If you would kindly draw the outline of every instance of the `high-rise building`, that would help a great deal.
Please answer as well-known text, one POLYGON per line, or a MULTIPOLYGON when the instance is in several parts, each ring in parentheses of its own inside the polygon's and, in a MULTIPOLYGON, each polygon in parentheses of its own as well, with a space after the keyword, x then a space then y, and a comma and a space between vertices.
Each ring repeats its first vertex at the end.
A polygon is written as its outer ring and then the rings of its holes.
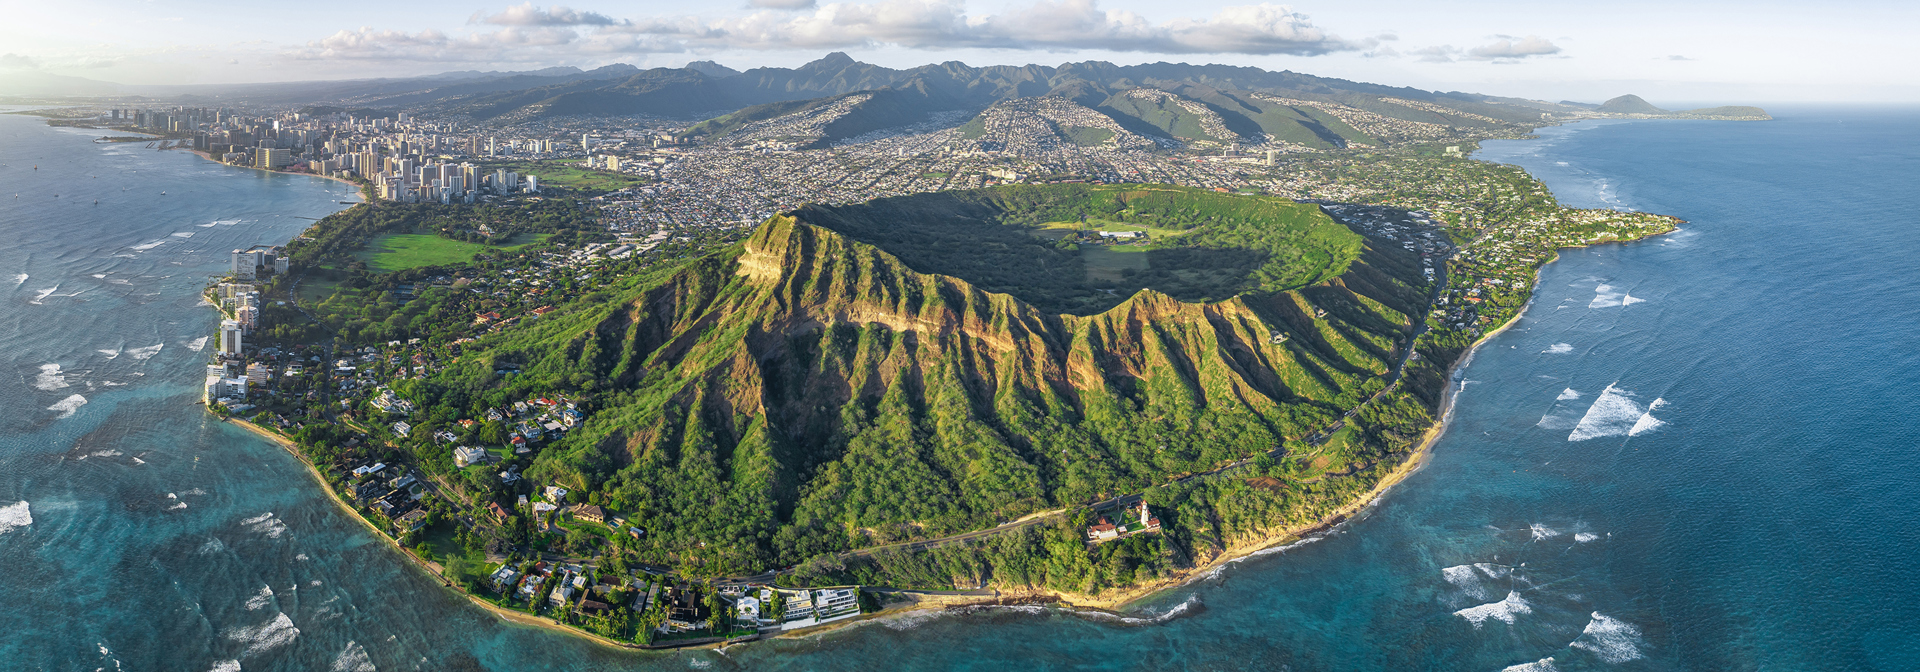
POLYGON ((232 253, 230 263, 230 273, 236 280, 253 280, 256 276, 256 255, 246 250, 234 249, 232 253))
POLYGON ((268 148, 262 147, 256 154, 256 168, 275 170, 291 165, 293 159, 289 149, 268 148))
POLYGON ((237 320, 224 320, 221 325, 220 342, 220 354, 240 356, 243 347, 242 326, 237 320))

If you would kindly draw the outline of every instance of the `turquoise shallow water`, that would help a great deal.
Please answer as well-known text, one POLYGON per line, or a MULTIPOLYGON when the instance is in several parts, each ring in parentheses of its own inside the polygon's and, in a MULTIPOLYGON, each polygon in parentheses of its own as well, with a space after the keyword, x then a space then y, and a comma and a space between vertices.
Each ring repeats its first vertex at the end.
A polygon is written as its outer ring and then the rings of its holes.
POLYGON ((1689 219, 1681 232, 1645 242, 1572 251, 1544 271, 1534 307, 1463 370, 1456 414, 1430 465, 1330 538, 1237 563, 1146 608, 1175 616, 1136 623, 1010 610, 885 621, 805 640, 758 643, 725 651, 652 654, 607 651, 570 638, 504 624, 448 596, 341 515, 279 449, 202 417, 191 403, 203 353, 192 348, 214 325, 194 292, 235 245, 280 241, 351 197, 344 185, 214 166, 184 154, 88 144, 86 135, 0 114, 0 177, 21 194, 0 197, 0 375, 18 383, 0 387, 0 594, 0 657, 9 669, 803 669, 1095 669, 1488 670, 1920 670, 1920 524, 1914 523, 1920 312, 1920 111, 1784 109, 1773 123, 1633 122, 1545 128, 1542 140, 1489 143, 1480 157, 1523 165, 1570 205, 1644 209, 1689 219))

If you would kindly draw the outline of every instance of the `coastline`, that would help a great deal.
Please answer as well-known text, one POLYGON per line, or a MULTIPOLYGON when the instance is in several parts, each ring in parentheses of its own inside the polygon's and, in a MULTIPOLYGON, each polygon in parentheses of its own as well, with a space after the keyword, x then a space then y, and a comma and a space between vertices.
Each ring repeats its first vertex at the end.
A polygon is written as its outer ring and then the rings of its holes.
POLYGON ((190 153, 203 159, 220 165, 275 174, 296 175, 301 175, 320 179, 336 181, 356 188, 355 197, 363 203, 367 200, 360 189, 365 186, 345 179, 311 172, 298 172, 278 171, 263 169, 252 166, 244 166, 225 163, 214 158, 207 152, 199 150, 189 149, 190 153))
POLYGON ((327 483, 315 466, 300 453, 295 442, 282 434, 239 418, 225 418, 221 421, 236 425, 280 447, 299 462, 335 505, 400 555, 411 561, 411 565, 423 571, 452 592, 506 621, 526 626, 542 628, 587 639, 607 647, 631 650, 648 650, 654 648, 631 643, 615 641, 596 634, 524 613, 505 609, 460 590, 448 586, 440 566, 421 557, 399 545, 397 541, 379 529, 342 499, 327 483))
POLYGON ((1424 466, 1429 461, 1434 447, 1447 430, 1459 389, 1454 382, 1459 371, 1469 365, 1480 348, 1519 322, 1533 304, 1538 288, 1541 269, 1559 260, 1561 250, 1582 248, 1605 244, 1622 244, 1674 232, 1677 227, 1632 239, 1608 239, 1554 249, 1552 257, 1535 268, 1526 303, 1512 317, 1474 341, 1448 368, 1444 377, 1446 382, 1433 424, 1428 428, 1414 452, 1364 495, 1336 509, 1314 524, 1281 530, 1250 542, 1230 545, 1226 551, 1175 576, 1144 586, 1116 591, 1111 595, 1094 596, 1035 591, 1021 596, 1028 601, 1054 600, 1074 611, 1100 612, 1125 617, 1127 608, 1213 575, 1222 567, 1253 556, 1282 551, 1287 547, 1319 538, 1319 533, 1333 529, 1380 501, 1388 491, 1424 466))

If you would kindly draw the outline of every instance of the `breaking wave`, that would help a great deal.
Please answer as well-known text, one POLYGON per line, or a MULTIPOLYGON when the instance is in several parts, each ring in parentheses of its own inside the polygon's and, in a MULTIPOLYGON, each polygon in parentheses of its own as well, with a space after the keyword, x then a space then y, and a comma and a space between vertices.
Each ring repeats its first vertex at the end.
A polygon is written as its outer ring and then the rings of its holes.
POLYGON ((1560 532, 1540 523, 1532 523, 1529 528, 1531 535, 1531 539, 1537 541, 1559 536, 1560 532))
POLYGON ((1640 631, 1633 625, 1604 615, 1597 611, 1591 613, 1592 620, 1587 624, 1582 634, 1568 645, 1573 648, 1589 651, 1605 662, 1617 664, 1642 658, 1639 639, 1640 631))
POLYGON ((264 586, 261 590, 246 601, 245 606, 247 610, 252 611, 258 610, 265 607, 271 603, 274 597, 274 593, 270 586, 264 586))
POLYGON ((16 528, 30 525, 33 521, 30 510, 30 504, 26 501, 21 501, 0 508, 0 534, 6 533, 16 528))
POLYGON ((1587 307, 1592 308, 1617 307, 1623 305, 1621 300, 1623 293, 1614 293, 1612 285, 1600 284, 1595 289, 1596 294, 1587 307))
POLYGON ((1478 600, 1488 600, 1492 595, 1485 584, 1486 579, 1504 579, 1512 573, 1510 567, 1488 563, 1475 563, 1442 568, 1443 579, 1460 589, 1467 597, 1478 600))
POLYGON ((203 336, 192 341, 187 342, 185 346, 189 349, 196 352, 202 351, 209 341, 210 337, 206 336, 203 336))
POLYGON ((30 278, 29 274, 22 273, 15 275, 16 289, 25 283, 30 278))
POLYGON ((1564 400, 1575 400, 1581 398, 1581 394, 1571 388, 1565 388, 1556 398, 1557 401, 1564 400))
POLYGON ((58 364, 44 364, 39 367, 40 371, 35 377, 34 386, 38 389, 45 391, 50 391, 64 388, 69 386, 62 371, 62 367, 58 364))
POLYGON ((151 346, 126 350, 124 353, 136 360, 146 360, 158 354, 164 346, 164 342, 151 346))
POLYGON ((1548 354, 1570 354, 1573 350, 1573 345, 1566 343, 1555 343, 1542 352, 1548 354))
POLYGON ((1557 672, 1558 670, 1553 657, 1548 657, 1537 661, 1513 665, 1503 668, 1500 672, 1557 672))
POLYGON ((1658 427, 1664 423, 1652 417, 1651 411, 1665 404, 1664 400, 1658 399, 1648 407, 1642 407, 1631 399, 1634 393, 1609 385, 1584 415, 1568 437, 1568 441, 1579 441, 1610 436, 1635 435, 1658 427))
POLYGON ((1496 620, 1509 624, 1514 624, 1518 616, 1532 613, 1532 606, 1519 595, 1517 591, 1510 591, 1504 600, 1462 609, 1452 613, 1457 616, 1464 618, 1477 629, 1482 627, 1487 620, 1496 620))
POLYGON ((331 668, 331 672, 373 672, 377 669, 371 661, 364 648, 350 640, 333 662, 331 668))
POLYGON ((209 672, 241 672, 242 668, 240 664, 237 660, 225 660, 217 661, 209 670, 209 672))
POLYGON ((43 301, 59 289, 59 285, 58 284, 50 288, 39 290, 38 295, 28 303, 35 305, 43 305, 43 301))
POLYGON ((1646 412, 1642 414, 1628 432, 1628 436, 1636 436, 1658 428, 1666 423, 1653 417, 1651 412, 1666 404, 1665 399, 1657 398, 1647 406, 1646 412))
POLYGON ((254 627, 236 627, 228 629, 225 633, 228 639, 246 644, 246 648, 241 657, 250 656, 282 646, 292 642, 299 636, 300 631, 286 614, 280 612, 268 623, 254 627))
POLYGON ((283 522, 275 518, 273 512, 268 512, 259 516, 243 519, 240 524, 247 526, 249 530, 266 536, 270 538, 278 538, 284 534, 288 528, 283 522))
POLYGON ((79 408, 87 404, 88 400, 80 394, 74 394, 48 407, 46 409, 59 412, 55 419, 63 419, 68 418, 76 414, 79 408))

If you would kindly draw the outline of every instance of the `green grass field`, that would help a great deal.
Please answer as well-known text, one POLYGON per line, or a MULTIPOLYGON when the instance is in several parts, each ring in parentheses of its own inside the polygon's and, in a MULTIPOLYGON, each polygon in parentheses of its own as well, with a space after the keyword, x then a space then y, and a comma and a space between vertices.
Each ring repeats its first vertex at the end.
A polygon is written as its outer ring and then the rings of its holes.
POLYGON ((488 172, 501 168, 525 175, 537 176, 542 187, 546 186, 603 191, 614 191, 625 188, 650 183, 647 179, 632 175, 580 168, 569 164, 578 162, 578 160, 487 162, 482 164, 488 172))
POLYGON ((370 269, 383 273, 425 266, 444 265, 470 262, 475 254, 488 250, 488 246, 424 234, 386 234, 368 241, 366 248, 356 253, 356 257, 366 262, 370 269))
MULTIPOLYGON (((502 250, 515 251, 544 242, 551 234, 520 234, 508 241, 509 245, 490 246, 449 239, 429 234, 386 234, 370 240, 364 249, 354 255, 366 263, 371 270, 383 273, 420 267, 467 263, 478 253, 502 250)), ((302 295, 308 291, 303 282, 302 295)))

